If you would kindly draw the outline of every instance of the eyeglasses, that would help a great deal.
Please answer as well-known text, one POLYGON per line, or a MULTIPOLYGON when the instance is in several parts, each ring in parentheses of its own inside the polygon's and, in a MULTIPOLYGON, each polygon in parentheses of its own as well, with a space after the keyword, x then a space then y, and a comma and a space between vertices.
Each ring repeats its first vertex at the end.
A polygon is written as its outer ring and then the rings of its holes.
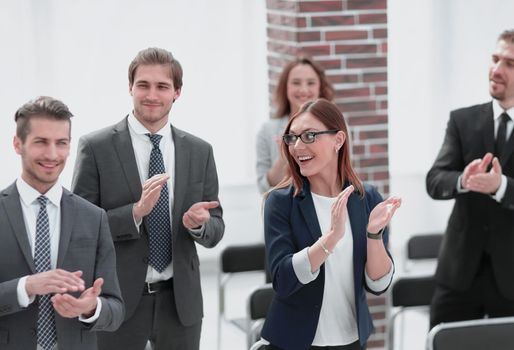
POLYGON ((315 142, 316 138, 317 135, 326 134, 334 134, 338 132, 340 130, 325 130, 323 131, 306 131, 300 134, 301 135, 291 134, 286 134, 282 137, 285 144, 289 146, 295 145, 299 137, 303 143, 308 144, 315 142))

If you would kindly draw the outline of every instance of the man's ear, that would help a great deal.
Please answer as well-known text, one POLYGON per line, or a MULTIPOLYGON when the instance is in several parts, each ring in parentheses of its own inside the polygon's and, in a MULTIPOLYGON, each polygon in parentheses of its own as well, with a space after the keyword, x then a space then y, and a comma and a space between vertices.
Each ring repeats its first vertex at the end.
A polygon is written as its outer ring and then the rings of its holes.
POLYGON ((13 144, 15 151, 18 155, 21 155, 22 147, 23 143, 19 137, 18 136, 14 136, 13 139, 13 144))
POLYGON ((129 93, 132 97, 133 96, 132 89, 132 87, 133 85, 129 83, 129 93))
POLYGON ((175 92, 175 95, 173 101, 174 102, 180 97, 181 93, 181 89, 177 89, 175 92))

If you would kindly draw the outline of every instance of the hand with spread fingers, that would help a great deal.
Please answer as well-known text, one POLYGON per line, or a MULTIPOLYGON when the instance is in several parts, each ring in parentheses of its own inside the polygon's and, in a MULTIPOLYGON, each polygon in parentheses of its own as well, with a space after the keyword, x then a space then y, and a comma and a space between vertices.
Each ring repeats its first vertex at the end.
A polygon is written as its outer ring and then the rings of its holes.
POLYGON ((347 210, 346 208, 348 199, 350 195, 354 190, 354 186, 350 185, 340 192, 331 208, 331 225, 332 231, 338 241, 344 237, 346 221, 347 219, 347 210))
POLYGON ((101 277, 94 281, 93 286, 87 289, 81 294, 79 298, 76 298, 69 294, 56 294, 51 299, 54 308, 57 313, 63 317, 68 318, 72 318, 81 316, 88 318, 94 315, 97 305, 97 299, 101 292, 104 281, 101 277))
POLYGON ((367 231, 373 234, 378 232, 388 225, 394 214, 401 204, 401 198, 393 196, 382 202, 376 205, 370 214, 368 222, 367 231))
POLYGON ((210 215, 209 210, 215 208, 219 206, 219 202, 215 201, 209 201, 207 202, 199 202, 192 205, 189 210, 184 213, 182 220, 184 226, 188 229, 198 229, 203 225, 210 219, 210 215))
POLYGON ((153 176, 144 182, 142 190, 141 198, 134 206, 133 211, 133 215, 136 221, 139 222, 152 211, 160 196, 161 191, 165 184, 169 178, 169 174, 158 174, 153 176))

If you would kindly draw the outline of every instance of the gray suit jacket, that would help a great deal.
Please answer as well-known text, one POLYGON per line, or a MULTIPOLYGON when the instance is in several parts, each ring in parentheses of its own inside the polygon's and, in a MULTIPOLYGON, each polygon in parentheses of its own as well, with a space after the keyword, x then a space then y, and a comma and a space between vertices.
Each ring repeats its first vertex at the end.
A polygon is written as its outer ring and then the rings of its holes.
MULTIPOLYGON (((106 210, 117 255, 117 269, 126 309, 126 319, 131 317, 141 298, 147 270, 149 249, 145 218, 141 227, 141 233, 137 231, 133 220, 132 211, 133 205, 140 199, 142 188, 126 117, 121 122, 80 138, 72 185, 72 191, 106 210)), ((190 326, 200 321, 203 316, 203 309, 199 269, 199 261, 194 241, 206 247, 214 247, 221 239, 224 232, 224 225, 221 206, 210 211, 211 219, 207 222, 204 235, 200 238, 193 238, 182 223, 182 215, 196 202, 218 200, 218 181, 212 148, 207 142, 172 126, 172 133, 175 146, 175 171, 172 219, 172 257, 175 301, 180 321, 185 326, 190 326)))
MULTIPOLYGON (((102 277, 104 281, 101 297, 102 307, 99 318, 92 324, 81 323, 76 317, 72 319, 60 317, 56 312, 56 321, 59 350, 97 349, 95 330, 115 331, 122 322, 124 310, 115 269, 115 254, 105 212, 97 207, 64 189, 61 201, 61 230, 57 263, 57 267, 69 271, 82 270, 86 288, 91 286, 96 278, 102 277)), ((25 308, 21 308, 18 303, 16 287, 20 278, 36 272, 24 220, 18 192, 15 183, 0 193, 0 349, 36 350, 36 341, 37 301, 25 308)))

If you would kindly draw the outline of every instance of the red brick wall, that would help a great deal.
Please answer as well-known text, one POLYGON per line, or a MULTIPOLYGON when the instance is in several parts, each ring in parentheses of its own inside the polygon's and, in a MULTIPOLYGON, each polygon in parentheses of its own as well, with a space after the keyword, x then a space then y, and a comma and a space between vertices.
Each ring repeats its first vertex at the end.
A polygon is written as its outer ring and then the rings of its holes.
MULTIPOLYGON (((270 80, 270 97, 283 66, 297 55, 308 54, 323 66, 336 91, 335 100, 343 113, 350 127, 354 165, 363 180, 374 183, 385 197, 389 193, 387 107, 387 0, 267 0, 268 69, 270 80)), ((377 330, 368 343, 368 349, 381 349, 385 347, 386 309, 385 298, 367 295, 377 330)))

